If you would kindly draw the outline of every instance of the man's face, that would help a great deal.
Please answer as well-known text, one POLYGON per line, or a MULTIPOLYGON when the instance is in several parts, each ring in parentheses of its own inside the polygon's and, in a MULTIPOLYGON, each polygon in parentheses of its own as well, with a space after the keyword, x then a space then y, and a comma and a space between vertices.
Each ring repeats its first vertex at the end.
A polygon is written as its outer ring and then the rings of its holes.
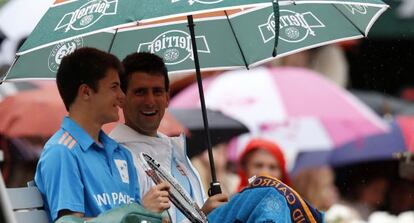
POLYGON ((106 74, 104 78, 98 81, 97 91, 95 92, 91 89, 91 104, 90 108, 95 115, 94 116, 99 120, 96 120, 102 124, 105 124, 111 122, 118 121, 119 117, 118 113, 119 107, 124 99, 125 96, 120 87, 120 83, 119 76, 117 71, 113 69, 109 69, 106 74))
POLYGON ((142 72, 134 72, 131 76, 127 88, 126 97, 123 106, 123 110, 125 118, 125 123, 139 133, 150 136, 156 136, 157 130, 163 117, 169 102, 169 92, 165 89, 164 82, 164 77, 162 74, 156 75, 152 75, 142 72))

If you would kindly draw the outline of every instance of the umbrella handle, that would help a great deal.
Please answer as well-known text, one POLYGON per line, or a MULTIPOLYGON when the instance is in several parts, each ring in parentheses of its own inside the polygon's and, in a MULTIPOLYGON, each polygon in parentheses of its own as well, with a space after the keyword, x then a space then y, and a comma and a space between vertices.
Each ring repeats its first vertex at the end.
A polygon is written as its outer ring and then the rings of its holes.
POLYGON ((204 98, 204 94, 203 90, 202 81, 199 62, 195 37, 194 24, 192 15, 187 16, 188 24, 189 29, 191 38, 193 55, 194 57, 194 61, 196 72, 196 76, 198 87, 201 107, 204 126, 204 130, 206 138, 207 147, 211 172, 212 181, 210 184, 210 188, 208 193, 210 197, 211 196, 221 193, 220 183, 217 181, 215 168, 212 148, 210 135, 208 123, 207 112, 204 98))
POLYGON ((210 187, 208 191, 208 194, 210 197, 216 195, 216 194, 220 194, 222 193, 220 185, 221 184, 217 181, 214 182, 214 181, 210 183, 210 187))

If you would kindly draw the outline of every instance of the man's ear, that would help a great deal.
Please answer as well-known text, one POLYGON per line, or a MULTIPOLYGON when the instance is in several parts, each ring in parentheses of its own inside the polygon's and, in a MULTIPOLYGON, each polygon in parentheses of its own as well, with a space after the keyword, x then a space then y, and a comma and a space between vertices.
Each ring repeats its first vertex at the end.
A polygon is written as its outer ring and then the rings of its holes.
POLYGON ((81 84, 78 89, 78 95, 81 99, 86 100, 88 99, 91 94, 91 89, 88 85, 84 84, 81 84))

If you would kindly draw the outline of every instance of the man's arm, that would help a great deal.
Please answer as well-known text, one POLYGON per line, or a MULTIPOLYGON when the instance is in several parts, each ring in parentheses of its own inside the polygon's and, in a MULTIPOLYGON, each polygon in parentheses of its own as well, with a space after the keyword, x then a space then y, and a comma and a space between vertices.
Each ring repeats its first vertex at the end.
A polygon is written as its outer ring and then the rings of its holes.
POLYGON ((208 198, 201 209, 206 215, 207 215, 216 208, 226 203, 227 203, 228 199, 227 195, 220 193, 222 194, 217 194, 208 198))
POLYGON ((84 213, 76 212, 71 211, 67 209, 63 209, 65 210, 60 210, 58 213, 58 219, 63 216, 68 215, 72 215, 74 216, 83 218, 84 217, 84 213))

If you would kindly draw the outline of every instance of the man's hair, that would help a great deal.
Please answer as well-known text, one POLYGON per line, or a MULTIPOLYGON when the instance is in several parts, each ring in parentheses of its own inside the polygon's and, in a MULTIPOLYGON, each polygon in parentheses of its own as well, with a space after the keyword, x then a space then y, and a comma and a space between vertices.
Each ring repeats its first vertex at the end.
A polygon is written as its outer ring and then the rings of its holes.
POLYGON ((125 71, 121 77, 121 88, 125 94, 126 93, 129 82, 131 78, 132 73, 137 72, 142 72, 146 73, 150 75, 159 75, 164 77, 164 86, 166 91, 169 91, 169 84, 168 71, 164 62, 162 58, 154 54, 147 52, 141 52, 139 53, 133 53, 129 55, 122 61, 125 71))
POLYGON ((96 92, 98 89, 98 82, 105 77, 106 73, 109 69, 114 69, 120 74, 124 71, 121 63, 118 58, 113 55, 94 48, 85 47, 76 50, 72 53, 64 57, 62 60, 56 75, 56 80, 59 92, 67 111, 76 98, 78 90, 81 84, 86 84, 96 92))

